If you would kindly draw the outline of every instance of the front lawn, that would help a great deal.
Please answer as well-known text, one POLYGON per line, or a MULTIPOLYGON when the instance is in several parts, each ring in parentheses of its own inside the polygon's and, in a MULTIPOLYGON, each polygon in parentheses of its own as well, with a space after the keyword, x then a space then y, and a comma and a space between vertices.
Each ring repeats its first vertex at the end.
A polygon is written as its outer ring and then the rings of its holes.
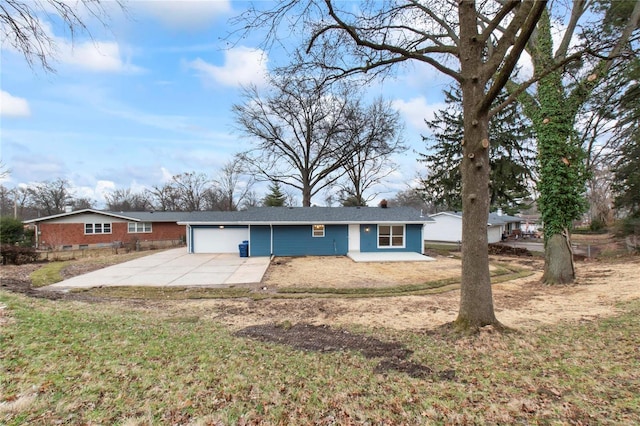
POLYGON ((277 322, 277 317, 266 335, 263 329, 238 330, 224 326, 201 311, 190 311, 186 301, 182 309, 166 311, 125 302, 109 303, 40 300, 0 291, 0 423, 10 425, 37 424, 121 424, 133 425, 166 424, 294 424, 640 424, 640 320, 640 300, 625 304, 621 315, 607 319, 568 322, 523 333, 498 334, 488 329, 473 337, 454 338, 445 328, 435 332, 391 330, 359 326, 343 329, 277 322))

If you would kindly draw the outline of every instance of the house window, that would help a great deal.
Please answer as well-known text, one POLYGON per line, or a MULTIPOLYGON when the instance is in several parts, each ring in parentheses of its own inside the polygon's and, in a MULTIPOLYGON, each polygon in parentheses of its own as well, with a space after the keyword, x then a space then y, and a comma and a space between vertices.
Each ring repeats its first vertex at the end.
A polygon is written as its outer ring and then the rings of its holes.
POLYGON ((324 237, 325 235, 325 225, 313 225, 312 228, 312 236, 315 237, 324 237))
POLYGON ((111 232, 111 223, 86 223, 85 226, 85 234, 110 234, 111 232))
POLYGON ((151 233, 152 231, 152 224, 149 222, 129 222, 128 225, 128 233, 151 233))
POLYGON ((378 247, 383 248, 389 248, 394 247, 401 248, 405 246, 405 225, 378 225, 378 247))

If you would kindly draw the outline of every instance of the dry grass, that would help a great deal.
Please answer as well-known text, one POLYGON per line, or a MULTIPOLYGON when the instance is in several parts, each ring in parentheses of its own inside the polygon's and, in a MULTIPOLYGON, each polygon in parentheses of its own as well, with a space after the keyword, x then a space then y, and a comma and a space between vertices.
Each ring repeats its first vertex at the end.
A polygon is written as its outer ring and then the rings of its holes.
MULTIPOLYGON (((637 352, 640 342, 640 301, 618 305, 616 316, 604 319, 562 322, 521 333, 499 334, 488 328, 476 336, 457 338, 445 328, 398 331, 358 326, 331 327, 338 336, 347 333, 369 343, 375 338, 383 344, 394 342, 409 350, 405 365, 422 366, 435 374, 415 378, 401 369, 390 368, 379 355, 367 356, 355 348, 307 350, 240 337, 205 312, 177 305, 171 310, 120 303, 86 304, 77 302, 37 300, 0 292, 0 302, 4 304, 12 321, 3 325, 0 343, 3 349, 0 359, 0 423, 8 425, 37 424, 127 424, 131 425, 172 424, 268 424, 638 424, 640 420, 640 359, 637 352)), ((298 327, 282 326, 283 334, 298 327)))

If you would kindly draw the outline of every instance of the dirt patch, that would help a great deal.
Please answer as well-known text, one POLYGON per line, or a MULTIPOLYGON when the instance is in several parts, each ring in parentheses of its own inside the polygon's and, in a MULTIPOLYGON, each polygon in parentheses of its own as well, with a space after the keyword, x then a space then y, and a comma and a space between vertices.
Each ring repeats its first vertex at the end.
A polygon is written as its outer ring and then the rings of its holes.
MULTIPOLYGON (((459 289, 439 294, 373 298, 324 298, 247 300, 243 299, 227 300, 187 301, 181 308, 193 312, 199 311, 203 315, 235 328, 242 328, 253 325, 287 321, 293 324, 300 323, 341 327, 357 325, 405 330, 433 330, 456 319, 460 296, 459 289)), ((498 319, 506 326, 524 330, 565 321, 581 321, 614 315, 619 312, 618 303, 640 298, 640 258, 633 257, 603 261, 581 262, 577 264, 577 280, 573 285, 549 286, 540 283, 543 261, 536 258, 499 258, 493 257, 492 261, 511 262, 533 270, 532 276, 493 285, 494 305, 498 319)))
MULTIPOLYGON (((47 292, 31 289, 29 274, 43 265, 0 266, 0 288, 39 297, 122 304, 140 309, 150 309, 168 315, 187 315, 213 319, 234 329, 284 322, 345 328, 357 325, 404 330, 433 330, 456 319, 460 295, 458 289, 439 294, 358 298, 339 297, 288 299, 229 299, 159 301, 141 300, 115 300, 84 293, 47 292)), ((537 257, 514 257, 492 256, 492 262, 511 264, 534 271, 532 276, 493 285, 494 305, 498 319, 507 326, 524 330, 565 321, 584 321, 616 314, 619 302, 640 298, 640 260, 637 256, 576 263, 577 279, 573 285, 547 286, 540 283, 544 261, 537 257)), ((345 258, 316 258, 276 259, 261 287, 296 285, 317 287, 330 286, 390 286, 430 281, 441 277, 460 276, 460 261, 454 258, 438 257, 435 262, 373 263, 357 263, 345 258)), ((85 264, 65 270, 77 273, 90 270, 96 265, 85 264)))
POLYGON ((461 263, 459 259, 451 257, 438 257, 436 261, 414 262, 355 262, 347 257, 278 257, 273 260, 262 281, 262 285, 272 288, 286 288, 290 287, 305 288, 323 287, 328 288, 338 288, 387 287, 410 284, 415 284, 456 277, 460 276, 461 263))
POLYGON ((299 350, 327 352, 344 351, 357 351, 367 358, 383 358, 374 370, 379 373, 386 373, 392 370, 403 372, 413 377, 425 379, 429 377, 450 380, 455 377, 455 372, 451 370, 438 373, 426 366, 407 359, 413 353, 402 344, 397 342, 384 342, 374 337, 352 333, 346 330, 332 328, 326 325, 315 326, 308 324, 296 324, 283 323, 279 324, 265 324, 246 327, 236 332, 235 336, 250 338, 289 346, 299 350))

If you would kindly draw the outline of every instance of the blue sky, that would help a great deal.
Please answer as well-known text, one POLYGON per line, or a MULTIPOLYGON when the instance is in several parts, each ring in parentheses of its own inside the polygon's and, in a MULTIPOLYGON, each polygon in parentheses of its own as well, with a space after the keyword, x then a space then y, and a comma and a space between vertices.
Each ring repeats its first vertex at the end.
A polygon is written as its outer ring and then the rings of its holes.
MULTIPOLYGON (((69 181, 76 195, 94 200, 100 208, 106 192, 118 188, 130 188, 136 191, 162 184, 176 174, 187 172, 205 173, 212 177, 238 152, 250 147, 250 141, 242 138, 235 130, 230 106, 238 102, 242 85, 252 84, 263 85, 269 69, 286 63, 285 53, 275 48, 266 52, 260 49, 263 34, 256 32, 234 44, 229 42, 230 20, 248 7, 247 2, 207 1, 130 1, 126 16, 117 10, 112 11, 108 29, 87 17, 93 41, 81 34, 74 40, 52 21, 42 18, 57 43, 56 73, 48 73, 37 66, 30 68, 22 56, 3 44, 1 54, 0 109, 0 159, 12 173, 1 182, 8 188, 61 178, 69 181)), ((421 136, 427 132, 423 120, 442 107, 442 92, 449 82, 427 66, 415 65, 400 70, 398 75, 368 89, 373 95, 382 94, 398 108, 405 125, 404 138, 410 150, 394 158, 402 166, 378 190, 387 198, 413 181, 419 168, 414 151, 425 151, 421 136)), ((323 204, 322 196, 313 202, 323 204)))

